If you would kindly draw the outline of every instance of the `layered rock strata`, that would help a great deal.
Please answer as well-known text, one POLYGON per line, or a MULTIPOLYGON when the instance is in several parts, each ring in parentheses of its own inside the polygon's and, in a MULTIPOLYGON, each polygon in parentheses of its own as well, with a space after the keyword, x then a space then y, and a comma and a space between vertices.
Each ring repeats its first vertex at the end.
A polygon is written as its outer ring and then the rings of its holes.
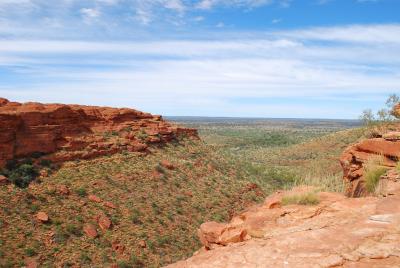
POLYGON ((35 156, 40 156, 55 162, 60 162, 78 159, 87 159, 119 152, 126 150, 131 151, 146 151, 151 144, 163 144, 176 138, 186 136, 198 139, 197 131, 193 129, 183 128, 164 121, 161 116, 141 112, 133 109, 59 104, 24 103, 12 102, 0 97, 0 167, 4 167, 9 160, 35 156))

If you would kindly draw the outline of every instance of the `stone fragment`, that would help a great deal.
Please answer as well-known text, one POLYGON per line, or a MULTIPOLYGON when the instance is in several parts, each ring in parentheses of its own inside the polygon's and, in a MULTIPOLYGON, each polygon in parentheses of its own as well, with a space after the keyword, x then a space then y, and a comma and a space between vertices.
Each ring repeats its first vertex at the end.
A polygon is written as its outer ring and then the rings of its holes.
POLYGON ((58 188, 58 192, 62 195, 69 195, 70 193, 70 192, 69 188, 65 185, 59 185, 58 188))
POLYGON ((174 170, 176 168, 174 164, 173 164, 167 160, 162 160, 160 163, 160 165, 170 170, 174 170))
POLYGON ((3 185, 5 185, 9 183, 9 182, 8 178, 3 175, 0 175, 0 186, 3 185))
POLYGON ((36 214, 36 218, 41 222, 45 223, 49 221, 49 219, 48 215, 44 212, 39 212, 36 214))
POLYGON ((102 201, 98 196, 92 194, 91 193, 88 197, 89 200, 94 202, 99 203, 102 201))
POLYGON ((109 201, 105 201, 107 202, 104 202, 104 206, 115 209, 117 208, 115 204, 109 201))
POLYGON ((147 246, 146 241, 144 240, 140 240, 139 242, 139 246, 142 248, 146 248, 147 246))
POLYGON ((97 231, 94 225, 90 224, 86 224, 83 228, 84 233, 89 237, 92 238, 96 238, 98 235, 97 231))
POLYGON ((110 229, 110 228, 112 224, 111 220, 106 216, 105 215, 101 215, 100 217, 99 215, 98 221, 99 227, 104 231, 110 229))

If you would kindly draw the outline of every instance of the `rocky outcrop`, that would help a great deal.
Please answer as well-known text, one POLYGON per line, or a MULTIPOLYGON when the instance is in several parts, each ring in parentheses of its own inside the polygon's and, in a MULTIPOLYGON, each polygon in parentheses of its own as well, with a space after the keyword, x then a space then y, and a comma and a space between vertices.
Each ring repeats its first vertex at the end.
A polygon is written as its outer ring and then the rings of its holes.
POLYGON ((8 160, 16 159, 25 157, 46 155, 46 158, 56 162, 60 162, 77 159, 87 159, 123 151, 145 151, 149 145, 166 143, 178 137, 186 136, 198 138, 196 130, 178 127, 163 120, 161 116, 157 116, 131 109, 123 108, 119 109, 115 108, 58 104, 22 103, 12 102, 0 97, 0 167, 4 166, 8 160))
POLYGON ((341 157, 340 162, 342 166, 344 175, 344 179, 346 183, 346 195, 350 197, 357 197, 366 196, 368 193, 365 186, 365 170, 364 168, 368 162, 375 157, 380 158, 380 165, 387 168, 389 170, 395 167, 400 156, 400 132, 388 132, 388 133, 377 135, 379 137, 364 140, 347 148, 341 157))
POLYGON ((400 118, 400 103, 396 105, 395 105, 392 111, 392 115, 397 118, 400 118))
POLYGON ((213 222, 203 224, 199 230, 200 239, 204 246, 189 259, 168 266, 169 268, 232 267, 289 267, 293 268, 328 267, 400 267, 400 231, 399 227, 400 219, 400 181, 392 181, 386 186, 391 195, 383 197, 348 198, 341 194, 324 192, 316 193, 320 202, 316 205, 285 205, 285 198, 295 195, 302 195, 316 190, 306 187, 298 188, 288 192, 278 192, 267 199, 264 204, 252 208, 238 216, 233 218, 230 223, 224 224, 213 222))

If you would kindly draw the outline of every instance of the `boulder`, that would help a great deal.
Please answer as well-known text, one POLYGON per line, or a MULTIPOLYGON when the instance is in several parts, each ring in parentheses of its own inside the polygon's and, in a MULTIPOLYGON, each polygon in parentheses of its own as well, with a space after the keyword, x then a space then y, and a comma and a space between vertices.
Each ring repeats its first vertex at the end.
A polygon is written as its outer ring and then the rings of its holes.
POLYGON ((57 191, 58 189, 58 192, 62 195, 69 195, 70 193, 70 192, 69 188, 65 185, 59 185, 57 191))
POLYGON ((146 248, 147 246, 146 241, 144 240, 140 240, 139 242, 139 246, 142 248, 146 248))
POLYGON ((36 218, 41 222, 45 223, 49 221, 49 219, 48 215, 44 212, 39 212, 36 214, 36 218))
POLYGON ((95 226, 91 224, 86 224, 83 228, 84 233, 89 237, 92 238, 96 238, 98 235, 97 231, 95 226))
POLYGON ((173 164, 167 160, 162 160, 160 163, 160 165, 170 170, 174 170, 176 168, 174 164, 173 164))
POLYGON ((25 268, 35 268, 39 267, 37 260, 32 258, 27 258, 25 261, 25 268))
POLYGON ((102 201, 98 196, 92 194, 91 193, 88 197, 89 200, 94 202, 99 203, 102 201))
POLYGON ((111 202, 107 201, 105 203, 104 201, 104 206, 108 207, 109 208, 116 209, 117 208, 115 204, 111 202))
POLYGON ((214 243, 216 244, 219 242, 219 238, 222 234, 225 229, 226 229, 226 225, 221 223, 215 222, 206 222, 201 225, 198 231, 198 235, 202 244, 206 247, 210 247, 210 245, 214 243))
POLYGON ((396 118, 400 118, 400 103, 396 105, 395 105, 392 111, 392 115, 396 117, 396 118))
POLYGON ((0 186, 3 185, 5 185, 9 183, 9 182, 8 178, 3 175, 0 175, 0 186))
POLYGON ((98 217, 98 223, 100 228, 104 231, 110 229, 110 228, 112 224, 111 220, 106 216, 104 215, 102 215, 98 217))

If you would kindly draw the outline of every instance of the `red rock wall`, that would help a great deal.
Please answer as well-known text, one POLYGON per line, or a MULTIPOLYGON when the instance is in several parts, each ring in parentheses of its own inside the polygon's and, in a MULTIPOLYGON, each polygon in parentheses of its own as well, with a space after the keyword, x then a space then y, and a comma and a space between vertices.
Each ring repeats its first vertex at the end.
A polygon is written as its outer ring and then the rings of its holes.
POLYGON ((358 197, 365 196, 368 194, 365 187, 364 172, 363 167, 368 160, 375 156, 382 156, 383 162, 382 164, 389 169, 395 167, 400 157, 400 132, 392 132, 385 134, 378 138, 367 139, 360 142, 347 148, 343 154, 340 160, 343 169, 344 179, 347 185, 346 190, 346 195, 352 197, 358 197))
POLYGON ((125 150, 134 151, 143 151, 152 143, 164 143, 170 141, 179 136, 186 136, 198 138, 196 129, 181 128, 163 120, 161 116, 156 116, 131 109, 124 108, 122 109, 103 107, 72 105, 10 102, 5 99, 0 98, 0 167, 4 166, 8 160, 30 156, 34 153, 40 152, 47 155, 46 157, 56 162, 77 159, 86 159, 107 154, 111 154, 125 150))

